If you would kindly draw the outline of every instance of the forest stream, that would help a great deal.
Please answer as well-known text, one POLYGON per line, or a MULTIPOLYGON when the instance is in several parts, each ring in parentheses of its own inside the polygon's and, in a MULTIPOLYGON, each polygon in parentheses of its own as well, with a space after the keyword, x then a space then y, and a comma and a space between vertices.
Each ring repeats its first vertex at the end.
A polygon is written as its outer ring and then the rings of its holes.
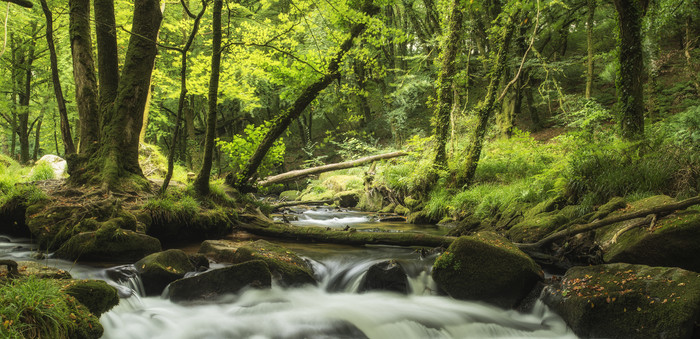
MULTIPOLYGON (((337 245, 283 243, 285 247, 292 249, 310 261, 319 282, 317 286, 306 285, 301 287, 285 288, 275 284, 271 289, 250 289, 218 299, 215 303, 177 304, 160 297, 145 297, 138 274, 133 274, 131 279, 112 280, 116 272, 133 272, 133 265, 107 268, 89 266, 56 259, 42 259, 42 263, 67 270, 76 278, 102 279, 119 289, 121 304, 99 318, 105 330, 103 338, 422 338, 576 338, 561 318, 539 301, 528 314, 478 303, 456 300, 439 294, 429 272, 436 255, 423 255, 411 249, 385 246, 350 247, 337 245), (406 271, 410 288, 408 295, 390 292, 358 292, 359 283, 371 265, 388 260, 397 260, 406 271)), ((396 229, 400 223, 392 226, 372 221, 365 213, 322 210, 305 210, 294 223, 301 226, 318 227, 353 227, 361 231, 379 227, 396 229)), ((36 247, 27 239, 0 236, 0 259, 34 260, 36 247)), ((440 229, 433 226, 408 225, 404 223, 401 230, 440 233, 440 229)), ((212 268, 222 267, 222 264, 212 264, 212 268)))

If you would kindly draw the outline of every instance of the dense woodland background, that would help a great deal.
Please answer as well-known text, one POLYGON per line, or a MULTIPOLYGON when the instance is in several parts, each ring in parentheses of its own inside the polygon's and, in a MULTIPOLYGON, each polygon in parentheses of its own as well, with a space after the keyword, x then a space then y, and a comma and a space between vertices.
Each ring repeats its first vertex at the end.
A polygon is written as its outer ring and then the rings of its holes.
MULTIPOLYGON (((216 114, 214 176, 244 172, 245 164, 271 125, 285 112, 289 113, 311 85, 335 71, 329 68, 340 55, 337 74, 294 119, 257 170, 256 177, 398 149, 415 152, 405 161, 384 171, 385 188, 400 200, 409 195, 433 202, 429 214, 439 218, 469 205, 466 201, 441 202, 475 182, 491 188, 516 183, 522 196, 505 199, 535 200, 563 192, 574 202, 586 201, 588 205, 600 204, 613 195, 662 193, 692 195, 698 192, 699 58, 700 7, 697 1, 635 0, 595 1, 455 1, 409 0, 376 2, 378 13, 369 13, 356 1, 236 1, 223 4, 220 78, 216 114), (349 46, 342 45, 360 22, 367 27, 349 46), (628 79, 643 86, 641 92, 625 84, 628 79), (636 39, 641 49, 627 44, 636 39), (481 153, 483 133, 487 144, 481 153), (625 119, 638 119, 631 126, 625 119), (639 59, 635 65, 624 62, 639 59)), ((51 76, 46 13, 50 13, 59 73, 73 144, 81 146, 67 2, 49 1, 45 13, 39 5, 29 9, 7 3, 0 70, 3 78, 0 100, 0 151, 25 166, 45 154, 66 155, 61 135, 59 109, 51 76)), ((176 180, 187 181, 186 173, 200 170, 204 151, 212 61, 212 5, 195 1, 161 2, 162 19, 141 140, 174 157, 176 180)), ((118 0, 115 4, 116 47, 122 67, 131 33, 134 3, 118 0)), ((156 168, 143 168, 145 176, 166 176, 156 168)), ((100 18, 91 17, 90 24, 105 25, 100 18)), ((143 145, 142 160, 150 154, 143 145)), ((291 186, 302 189, 305 181, 291 186)))

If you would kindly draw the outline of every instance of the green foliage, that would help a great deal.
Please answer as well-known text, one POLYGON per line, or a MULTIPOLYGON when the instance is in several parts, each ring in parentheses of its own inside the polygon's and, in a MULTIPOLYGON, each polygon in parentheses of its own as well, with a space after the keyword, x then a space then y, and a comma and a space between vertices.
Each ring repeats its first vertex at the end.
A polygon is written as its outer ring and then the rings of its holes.
MULTIPOLYGON (((230 142, 217 139, 217 144, 221 149, 229 158, 229 167, 236 173, 241 171, 255 151, 270 128, 272 122, 266 122, 260 126, 247 125, 244 131, 243 135, 235 135, 230 142)), ((282 163, 286 147, 284 141, 280 137, 269 150, 258 169, 259 176, 264 177, 270 174, 274 168, 282 163)))
MULTIPOLYGON (((676 115, 669 120, 667 126, 670 131, 670 138, 671 142, 680 147, 686 148, 691 152, 696 151, 700 152, 700 106, 697 106, 689 108, 685 111, 676 115)), ((698 153, 694 153, 695 157, 700 156, 698 153)))
MULTIPOLYGON (((0 293, 3 297, 0 301, 0 335, 4 338, 67 338, 76 337, 79 332, 86 331, 101 333, 102 330, 97 319, 83 306, 78 304, 74 298, 61 291, 61 285, 58 280, 48 279, 41 279, 31 276, 29 277, 16 279, 0 285, 0 293)), ((99 336, 99 333, 92 333, 92 336, 99 336)))
POLYGON ((332 139, 327 140, 337 147, 337 153, 345 160, 350 160, 355 159, 372 154, 378 152, 378 148, 376 146, 361 140, 354 137, 344 139, 341 143, 332 139))
POLYGON ((53 179, 55 178, 55 174, 52 167, 49 163, 43 161, 39 161, 34 167, 32 171, 30 176, 29 181, 35 181, 53 179))
POLYGON ((610 111, 595 100, 588 100, 579 95, 572 95, 565 98, 567 104, 568 110, 559 114, 554 119, 565 126, 591 132, 595 130, 600 129, 602 125, 612 120, 613 116, 610 111))

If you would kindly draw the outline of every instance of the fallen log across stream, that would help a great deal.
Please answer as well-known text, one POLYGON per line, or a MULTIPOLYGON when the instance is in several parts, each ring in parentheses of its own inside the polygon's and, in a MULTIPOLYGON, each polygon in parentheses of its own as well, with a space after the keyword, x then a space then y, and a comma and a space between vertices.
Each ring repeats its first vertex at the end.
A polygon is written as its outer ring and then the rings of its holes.
MULTIPOLYGON (((442 236, 417 233, 385 232, 358 232, 351 229, 347 231, 333 230, 328 228, 314 227, 302 227, 276 223, 263 215, 245 214, 240 216, 241 223, 238 228, 253 234, 291 240, 309 242, 321 242, 359 246, 366 245, 383 245, 429 247, 441 247, 446 248, 457 238, 448 236, 442 236)), ((547 253, 546 246, 556 241, 581 233, 592 231, 605 226, 624 221, 654 215, 658 216, 665 215, 700 204, 700 196, 678 202, 656 206, 646 209, 605 218, 585 224, 573 225, 565 230, 554 233, 534 243, 513 243, 519 248, 539 263, 550 263, 558 259, 547 253)))
POLYGON ((397 151, 378 155, 370 156, 350 161, 325 165, 306 169, 296 170, 268 177, 257 182, 257 186, 264 186, 293 180, 307 176, 320 173, 348 168, 357 167, 369 163, 380 160, 403 156, 409 154, 402 151, 397 151))

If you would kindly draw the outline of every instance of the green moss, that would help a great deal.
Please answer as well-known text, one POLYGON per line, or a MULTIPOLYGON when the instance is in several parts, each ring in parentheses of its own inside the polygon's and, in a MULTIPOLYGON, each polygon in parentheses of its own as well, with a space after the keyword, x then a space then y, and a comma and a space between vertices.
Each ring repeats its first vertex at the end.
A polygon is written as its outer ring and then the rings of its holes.
POLYGON ((298 200, 299 197, 301 192, 300 192, 296 190, 287 190, 289 191, 284 191, 279 194, 279 199, 285 201, 293 201, 298 200))
POLYGON ((653 267, 627 264, 611 264, 585 267, 575 267, 569 270, 561 282, 547 289, 543 294, 545 302, 564 318, 577 334, 583 337, 628 338, 689 338, 693 332, 694 323, 700 313, 700 274, 676 268, 653 267))
POLYGON ((402 205, 397 205, 394 210, 394 213, 401 215, 406 215, 410 212, 408 208, 407 208, 402 205))
POLYGON ((523 220, 511 228, 507 233, 509 238, 516 242, 535 242, 553 232, 561 226, 565 225, 569 221, 567 217, 563 215, 560 211, 553 211, 551 212, 541 213, 523 220))
POLYGON ((311 266, 300 257, 288 249, 264 240, 259 240, 239 247, 236 251, 233 257, 233 263, 241 263, 253 260, 261 260, 265 262, 274 276, 278 276, 283 284, 287 285, 312 284, 316 284, 311 266))
POLYGON ((89 311, 97 317, 111 309, 119 303, 119 297, 116 289, 105 282, 101 280, 73 280, 62 287, 62 291, 67 294, 72 296, 82 304, 87 307, 89 311))
POLYGON ((535 264, 533 260, 506 239, 490 232, 481 232, 473 236, 460 237, 451 244, 445 253, 438 257, 434 263, 432 275, 437 284, 451 296, 460 299, 485 301, 504 307, 512 307, 529 293, 536 282, 542 279, 541 269, 535 264))
POLYGON ((151 254, 145 257, 134 264, 142 279, 144 286, 147 295, 160 295, 164 288, 170 283, 185 276, 187 272, 195 271, 195 268, 190 261, 187 255, 182 250, 176 249, 171 249, 165 251, 151 254))

